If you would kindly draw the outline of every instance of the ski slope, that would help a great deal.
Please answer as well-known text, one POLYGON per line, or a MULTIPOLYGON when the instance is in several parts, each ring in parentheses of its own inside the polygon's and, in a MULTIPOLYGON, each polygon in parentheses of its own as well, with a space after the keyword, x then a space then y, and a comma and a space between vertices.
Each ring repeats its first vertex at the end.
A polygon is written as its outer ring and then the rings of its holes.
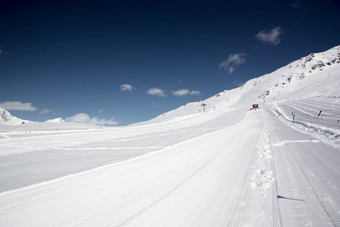
POLYGON ((46 125, 45 131, 40 124, 28 132, 26 127, 21 126, 21 130, 14 131, 12 130, 0 132, 0 139, 2 135, 2 139, 0 145, 0 173, 7 173, 1 175, 1 179, 0 192, 14 189, 34 184, 101 166, 130 159, 147 153, 160 150, 181 142, 222 128, 228 125, 233 124, 243 118, 246 112, 241 109, 223 113, 217 112, 212 112, 204 114, 196 114, 186 118, 181 117, 163 123, 124 127, 97 129, 99 128, 79 129, 80 126, 71 130, 68 126, 53 125, 59 129, 55 130, 51 124, 46 125))
POLYGON ((282 225, 287 226, 340 226, 340 183, 339 179, 340 175, 340 170, 339 163, 340 159, 339 150, 322 142, 310 135, 304 134, 286 125, 274 116, 267 110, 266 115, 267 120, 266 124, 272 150, 274 155, 275 169, 278 190, 277 195, 278 199, 282 225))
POLYGON ((122 161, 43 182, 6 191, 0 194, 0 214, 1 226, 19 226, 23 223, 27 226, 192 226, 279 225, 287 226, 296 225, 303 226, 307 225, 336 226, 340 224, 339 205, 339 179, 340 167, 336 164, 340 162, 339 150, 312 137, 301 133, 286 125, 266 106, 262 110, 248 111, 243 119, 232 125, 228 125, 173 144, 162 149, 156 149, 148 153, 122 161))
POLYGON ((150 120, 129 126, 109 128, 65 123, 32 123, 21 125, 0 125, 0 226, 340 226, 340 127, 338 123, 340 106, 338 88, 340 84, 339 46, 328 51, 307 56, 272 73, 249 81, 240 88, 222 92, 201 102, 191 103, 150 120), (260 109, 250 111, 252 103, 259 103, 260 109), (202 103, 206 104, 206 112, 202 108, 202 103))

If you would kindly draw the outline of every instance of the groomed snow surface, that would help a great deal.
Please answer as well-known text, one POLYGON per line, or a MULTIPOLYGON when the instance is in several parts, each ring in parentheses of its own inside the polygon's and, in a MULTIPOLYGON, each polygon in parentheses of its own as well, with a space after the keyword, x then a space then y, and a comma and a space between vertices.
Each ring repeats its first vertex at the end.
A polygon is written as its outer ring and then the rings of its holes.
POLYGON ((238 111, 226 111, 222 114, 215 112, 203 113, 177 122, 108 129, 102 129, 52 132, 24 134, 9 134, 1 140, 1 147, 14 153, 1 156, 0 226, 187 226, 243 226, 247 225, 304 226, 308 225, 329 226, 340 224, 340 178, 340 159, 339 150, 310 135, 302 133, 289 126, 284 118, 263 105, 261 110, 251 111, 242 108, 238 111), (228 126, 222 119, 238 118, 235 116, 244 116, 238 121, 228 126), (202 124, 201 120, 203 115, 207 118, 216 117, 202 124), (185 124, 190 126, 181 128, 185 124))
POLYGON ((314 55, 299 61, 304 63, 301 69, 293 63, 270 74, 250 81, 240 88, 223 92, 202 102, 191 103, 146 122, 124 127, 105 128, 65 123, 30 123, 16 126, 0 125, 0 226, 196 226, 340 226, 340 123, 340 106, 338 90, 340 81, 338 58, 340 48, 336 47, 327 52, 314 55), (313 58, 322 59, 323 53, 332 64, 317 68, 308 75, 304 70, 314 70, 313 58), (288 84, 276 86, 278 81, 285 80, 292 73, 290 65, 299 69, 295 82, 293 76, 288 84), (250 110, 252 103, 259 103, 260 109, 250 110), (202 103, 206 103, 206 112, 202 108, 202 103), (300 79, 301 72, 306 76, 300 79))

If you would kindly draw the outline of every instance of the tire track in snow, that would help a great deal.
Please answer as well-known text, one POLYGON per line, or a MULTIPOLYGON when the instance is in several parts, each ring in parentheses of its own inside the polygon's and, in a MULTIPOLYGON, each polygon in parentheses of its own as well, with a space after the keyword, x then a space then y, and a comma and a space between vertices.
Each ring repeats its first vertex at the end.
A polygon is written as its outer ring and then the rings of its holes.
POLYGON ((243 214, 248 211, 243 209, 250 193, 250 184, 251 180, 250 176, 251 172, 251 168, 255 163, 255 153, 257 150, 256 148, 252 148, 252 153, 250 161, 247 165, 247 171, 241 186, 238 190, 238 195, 233 206, 230 216, 234 218, 230 220, 229 220, 226 225, 231 226, 239 225, 242 223, 238 223, 241 219, 244 223, 244 217, 248 217, 249 216, 243 214))
MULTIPOLYGON (((167 203, 162 200, 171 200, 169 197, 173 198, 177 194, 182 192, 186 188, 195 181, 199 180, 203 173, 211 172, 212 167, 217 168, 220 164, 221 160, 229 161, 222 164, 227 166, 224 168, 224 172, 231 175, 235 170, 234 162, 242 162, 236 167, 242 169, 233 174, 239 174, 240 179, 234 186, 229 183, 228 187, 237 189, 238 190, 227 191, 220 190, 220 193, 227 193, 228 201, 232 201, 235 206, 232 210, 229 204, 224 204, 223 209, 217 211, 222 213, 214 213, 214 219, 212 223, 208 221, 209 218, 199 217, 195 217, 203 220, 197 223, 203 226, 226 226, 230 220, 236 218, 232 213, 241 210, 243 205, 238 202, 240 196, 243 197, 242 191, 249 189, 250 185, 248 174, 248 170, 251 159, 256 149, 254 148, 250 153, 249 149, 243 150, 234 149, 230 150, 233 146, 237 144, 237 147, 245 148, 244 142, 248 140, 248 146, 253 147, 254 142, 256 142, 258 134, 253 134, 260 129, 256 129, 248 134, 233 133, 231 138, 226 137, 226 140, 230 142, 219 150, 218 156, 211 159, 207 165, 202 166, 205 168, 200 168, 200 171, 195 173, 185 180, 182 184, 169 194, 157 203, 167 203), (226 154, 230 154, 229 155, 226 160, 226 154), (225 157, 220 158, 221 154, 225 157), (209 222, 209 225, 205 224, 209 222), (230 197, 234 198, 231 200, 230 197)), ((244 219, 244 215, 249 215, 246 217, 252 217, 254 211, 245 210, 245 212, 239 213, 239 217, 242 217, 242 226, 250 221, 244 219)), ((125 224, 129 226, 136 226, 137 223, 142 223, 138 217, 133 217, 133 219, 129 219, 125 224)), ((201 211, 202 212, 209 217, 209 213, 203 212, 208 208, 210 204, 214 206, 210 209, 214 210, 217 205, 218 207, 222 204, 215 204, 210 201, 206 201, 206 208, 201 211)), ((246 125, 251 128, 259 125, 257 118, 255 124, 248 124, 245 122, 242 123, 242 128, 246 129, 246 125)), ((146 226, 160 226, 152 222, 146 222, 146 226)), ((224 201, 226 195, 219 195, 220 200, 215 202, 224 201)), ((184 223, 178 224, 169 225, 172 226, 186 226, 184 223)), ((147 208, 155 210, 156 203, 152 206, 147 208)), ((204 193, 199 190, 202 197, 205 198, 204 193)), ((156 216, 150 210, 149 215, 156 216)), ((147 210, 144 210, 139 216, 147 212, 147 210)), ((219 172, 215 170, 214 174, 219 174, 219 172)), ((201 190, 206 190, 204 186, 201 190)), ((230 176, 222 175, 228 178, 230 176)), ((185 205, 185 201, 183 201, 183 205, 185 205)), ((192 222, 191 225, 196 226, 192 222)), ((211 188, 209 191, 214 191, 211 188)), ((253 123, 252 121, 247 123, 253 123)))
MULTIPOLYGON (((256 137, 261 131, 261 122, 258 122, 258 112, 254 115, 236 125, 191 139, 145 156, 74 175, 52 181, 6 193, 0 194, 0 218, 13 225, 23 222, 28 226, 67 226, 83 225, 92 226, 112 226, 122 224, 138 226, 168 226, 191 224, 197 226, 202 223, 206 226, 216 226, 225 224, 230 216, 230 207, 239 192, 235 189, 241 188, 246 172, 246 168, 252 153, 248 148, 256 145, 256 137), (41 211, 53 210, 53 213, 45 213, 41 216, 41 211), (173 216, 180 216, 179 220, 171 220, 173 216)), ((246 215, 252 217, 252 210, 247 210, 246 215)), ((246 186, 250 187, 250 181, 246 186)))
POLYGON ((232 219, 227 222, 226 226, 239 226, 246 225, 265 226, 269 225, 280 226, 282 225, 280 215, 278 208, 276 180, 274 171, 275 171, 273 163, 272 153, 270 149, 270 141, 268 132, 264 127, 262 134, 258 136, 256 147, 252 147, 252 157, 248 165, 246 177, 245 177, 241 188, 239 189, 238 196, 233 207, 231 214, 232 219))
MULTIPOLYGON (((308 184, 309 191, 311 191, 318 202, 324 213, 327 217, 330 222, 331 222, 333 226, 336 226, 333 219, 328 212, 326 208, 320 198, 319 195, 313 186, 313 185, 306 174, 304 170, 300 164, 297 160, 294 154, 289 150, 288 151, 290 156, 294 161, 302 174, 301 174, 308 184)), ((322 224, 326 224, 326 222, 328 226, 331 223, 327 223, 327 219, 324 219, 322 224)), ((312 209, 310 210, 314 210, 317 208, 313 207, 309 207, 312 209)), ((308 191, 307 190, 306 186, 304 191, 308 191)), ((315 213, 317 214, 320 215, 320 213, 315 213)), ((318 207, 317 209, 319 210, 318 207)), ((300 185, 302 185, 301 183, 300 185)), ((301 180, 301 177, 300 178, 301 180)))
POLYGON ((281 211, 279 203, 278 187, 278 183, 277 170, 275 164, 275 160, 273 149, 272 141, 270 137, 270 135, 267 124, 265 126, 266 129, 265 134, 265 139, 267 143, 266 146, 269 150, 268 150, 271 154, 271 164, 273 175, 274 182, 272 183, 274 184, 272 190, 272 207, 273 221, 273 225, 276 226, 282 226, 282 220, 281 211))
POLYGON ((299 180, 295 174, 294 168, 287 157, 286 152, 276 149, 272 149, 275 154, 275 165, 277 168, 276 172, 277 176, 278 193, 277 196, 278 207, 280 214, 283 226, 313 226, 313 223, 315 223, 314 218, 308 210, 307 205, 304 200, 302 200, 304 192, 300 188, 299 184, 299 180))
MULTIPOLYGON (((157 151, 189 139, 203 135, 216 130, 216 128, 200 128, 197 129, 170 130, 166 132, 156 133, 146 133, 142 136, 130 137, 132 136, 115 139, 103 140, 99 142, 89 142, 85 141, 81 143, 70 141, 64 141, 56 140, 48 141, 48 146, 54 146, 49 149, 44 148, 38 143, 34 146, 29 146, 25 143, 20 146, 15 146, 17 150, 23 149, 26 153, 20 153, 7 156, 0 156, 0 171, 9 173, 5 175, 0 175, 0 180, 2 183, 0 186, 0 192, 11 190, 30 185, 72 174, 78 173, 101 166, 119 162, 151 152, 157 151)), ((7 150, 14 147, 7 144, 7 150)))
POLYGON ((306 225, 339 226, 340 211, 338 206, 335 205, 339 203, 338 194, 338 189, 333 186, 338 185, 339 173, 339 169, 336 164, 339 159, 338 153, 335 149, 324 144, 312 139, 308 136, 304 135, 285 125, 273 116, 268 115, 271 119, 271 130, 274 134, 275 140, 272 147, 275 154, 275 161, 278 166, 279 173, 278 178, 279 184, 279 203, 283 213, 283 223, 288 226, 293 223, 301 225, 306 225), (296 138, 295 140, 290 138, 296 138))
POLYGON ((276 177, 275 177, 272 153, 270 149, 270 145, 269 134, 265 128, 263 131, 262 136, 259 136, 257 147, 253 151, 253 156, 251 162, 249 165, 247 177, 245 179, 244 183, 246 183, 240 192, 240 196, 238 198, 238 205, 235 204, 235 206, 232 217, 238 217, 229 222, 228 221, 228 226, 240 226, 245 224, 245 223, 257 226, 265 226, 269 225, 280 226, 282 225, 277 203, 277 196, 276 177), (243 210, 242 212, 242 203, 247 206, 243 210), (244 222, 244 219, 249 219, 249 222, 244 222), (248 204, 250 200, 254 204, 248 204))
MULTIPOLYGON (((97 171, 102 171, 106 169, 114 166, 118 166, 133 162, 136 160, 142 159, 149 156, 159 153, 165 152, 169 149, 173 149, 177 146, 196 140, 199 140, 203 138, 220 132, 226 129, 222 129, 215 131, 211 132, 191 138, 163 149, 157 151, 151 152, 141 156, 112 164, 102 166, 92 169, 87 170, 79 173, 67 175, 62 177, 51 180, 28 186, 21 188, 0 193, 0 197, 13 194, 17 192, 19 193, 28 190, 36 188, 39 190, 40 186, 45 187, 49 187, 50 184, 71 180, 74 177, 79 177, 84 179, 85 181, 72 186, 67 188, 66 190, 63 188, 55 190, 51 190, 51 193, 46 193, 34 198, 30 199, 24 203, 19 202, 13 204, 5 209, 1 209, 1 213, 5 214, 14 210, 19 209, 24 209, 28 208, 32 204, 50 200, 56 197, 61 196, 80 189, 88 184, 91 179, 88 182, 83 176, 94 173, 97 171)), ((204 167, 209 164, 208 162, 204 167)), ((201 167, 196 174, 200 171, 201 167)), ((191 177, 195 175, 194 173, 191 177)), ((166 194, 171 194, 170 192, 166 194)), ((183 182, 181 185, 185 183, 183 182)))
MULTIPOLYGON (((210 165, 220 156, 223 154, 230 145, 231 144, 226 144, 206 162, 194 171, 188 176, 180 182, 172 187, 172 188, 163 195, 153 202, 137 211, 129 216, 124 218, 121 222, 117 223, 112 223, 112 225, 117 226, 123 226, 129 223, 140 216, 159 203, 166 199, 177 190, 184 186, 187 183, 203 171, 210 165)), ((205 137, 222 132, 226 129, 224 127, 223 129, 210 133, 201 136, 202 140, 205 137)), ((233 152, 231 156, 230 155, 230 160, 234 160, 233 159, 237 154, 237 152, 233 152)), ((245 182, 246 184, 247 177, 245 177, 241 188, 242 190, 245 186, 245 182)), ((183 143, 187 142, 189 141, 185 141, 183 143)))
POLYGON ((334 225, 335 226, 340 226, 340 200, 338 197, 340 190, 336 187, 335 182, 338 179, 332 179, 324 173, 332 173, 331 175, 340 177, 340 173, 338 169, 324 158, 320 155, 318 156, 312 151, 307 155, 303 155, 298 153, 294 153, 290 152, 294 159, 298 164, 307 180, 310 185, 311 190, 312 189, 326 213, 334 225), (323 167, 322 169, 318 168, 311 168, 307 165, 302 166, 300 162, 304 163, 307 162, 316 164, 323 167), (318 164, 312 161, 318 159, 318 164), (320 171, 326 169, 328 171, 320 171))
POLYGON ((120 222, 118 223, 114 223, 114 226, 123 226, 125 225, 134 219, 141 215, 149 209, 168 197, 175 191, 181 187, 191 179, 202 171, 209 165, 218 157, 223 153, 228 145, 224 147, 221 150, 215 154, 208 160, 202 165, 194 171, 188 176, 177 184, 175 185, 163 195, 146 206, 142 208, 138 211, 134 213, 120 222))

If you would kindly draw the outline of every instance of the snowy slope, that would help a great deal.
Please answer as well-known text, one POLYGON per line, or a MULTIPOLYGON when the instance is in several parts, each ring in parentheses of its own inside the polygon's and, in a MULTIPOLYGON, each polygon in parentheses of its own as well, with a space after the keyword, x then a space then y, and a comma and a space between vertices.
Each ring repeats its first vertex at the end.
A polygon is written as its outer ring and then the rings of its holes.
POLYGON ((28 123, 31 121, 24 120, 11 115, 8 111, 1 107, 0 108, 0 125, 20 125, 24 123, 28 123))
POLYGON ((60 124, 61 123, 65 123, 65 121, 61 118, 57 118, 53 119, 50 119, 44 122, 49 123, 55 123, 60 124))
POLYGON ((191 103, 146 122, 128 126, 111 128, 89 127, 81 125, 46 123, 36 123, 14 126, 0 126, 0 216, 0 226, 58 226, 340 226, 340 126, 337 122, 340 118, 340 63, 340 46, 321 53, 312 54, 264 76, 250 80, 239 88, 222 92, 201 102, 191 103), (251 103, 259 103, 262 109, 250 111, 251 103), (202 103, 206 104, 204 112, 202 103))
POLYGON ((311 54, 287 65, 271 73, 250 80, 240 87, 235 89, 222 91, 214 96, 199 102, 190 103, 175 110, 162 114, 156 118, 145 123, 165 121, 180 117, 202 113, 204 112, 202 104, 206 104, 205 108, 206 112, 223 109, 231 109, 236 108, 249 107, 251 103, 261 103, 265 101, 279 100, 314 97, 319 96, 333 97, 338 98, 340 94, 339 90, 340 84, 339 72, 340 68, 340 45, 324 52, 311 54))

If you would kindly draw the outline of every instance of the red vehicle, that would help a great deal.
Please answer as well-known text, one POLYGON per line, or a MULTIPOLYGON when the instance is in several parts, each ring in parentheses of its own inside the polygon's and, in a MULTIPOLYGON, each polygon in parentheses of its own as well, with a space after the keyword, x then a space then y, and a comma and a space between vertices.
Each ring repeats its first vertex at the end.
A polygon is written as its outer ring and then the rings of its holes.
POLYGON ((259 109, 259 105, 257 104, 253 104, 251 109, 249 110, 254 110, 259 109))

